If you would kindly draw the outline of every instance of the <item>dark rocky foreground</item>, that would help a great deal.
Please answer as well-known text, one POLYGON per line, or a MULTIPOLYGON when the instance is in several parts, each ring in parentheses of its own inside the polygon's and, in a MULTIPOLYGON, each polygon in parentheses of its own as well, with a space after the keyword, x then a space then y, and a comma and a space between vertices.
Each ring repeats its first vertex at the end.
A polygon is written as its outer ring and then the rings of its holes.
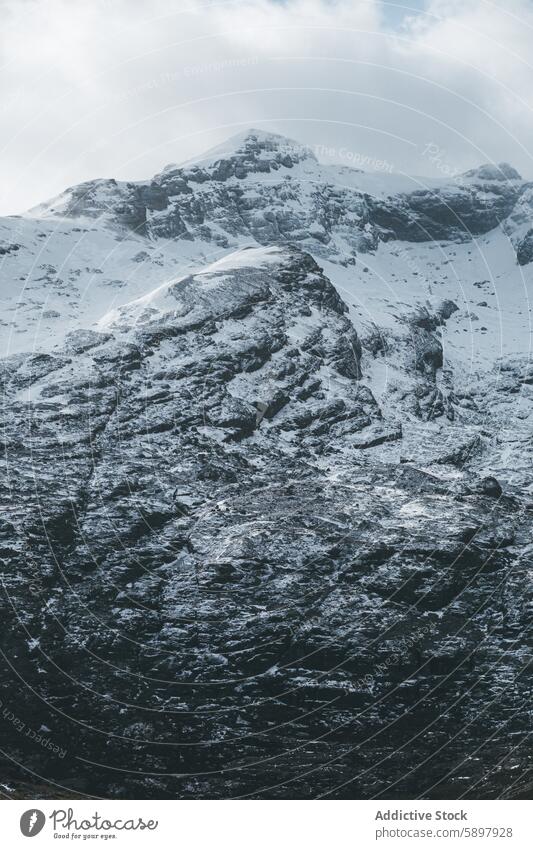
MULTIPOLYGON (((60 352, 12 357, 4 362, 2 502, 6 505, 0 527, 3 590, 0 743, 3 755, 0 789, 6 796, 197 797, 467 798, 527 795, 531 755, 526 738, 531 729, 531 502, 527 494, 530 442, 527 432, 515 430, 521 460, 506 481, 484 473, 504 422, 506 401, 530 390, 528 364, 513 361, 481 387, 444 394, 436 379, 443 357, 436 329, 450 311, 410 315, 409 347, 392 353, 411 370, 411 392, 397 399, 397 416, 384 415, 361 371, 362 345, 337 292, 309 255, 290 248, 249 252, 244 261, 169 285, 155 305, 119 310, 106 329, 72 333, 60 352)), ((377 341, 366 339, 367 356, 383 356, 377 341)))

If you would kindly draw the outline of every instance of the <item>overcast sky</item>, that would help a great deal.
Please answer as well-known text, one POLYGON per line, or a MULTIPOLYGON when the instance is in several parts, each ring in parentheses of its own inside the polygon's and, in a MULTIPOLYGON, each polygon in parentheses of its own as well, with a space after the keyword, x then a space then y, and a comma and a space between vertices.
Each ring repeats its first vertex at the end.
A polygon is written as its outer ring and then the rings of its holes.
POLYGON ((511 161, 524 175, 533 178, 533 0, 408 0, 388 3, 377 0, 232 0, 0 0, 1 97, 0 102, 0 214, 17 213, 57 193, 68 185, 98 176, 139 179, 151 176, 169 162, 185 160, 249 126, 272 130, 322 148, 325 161, 385 161, 394 171, 433 176, 465 170, 484 161, 511 161))

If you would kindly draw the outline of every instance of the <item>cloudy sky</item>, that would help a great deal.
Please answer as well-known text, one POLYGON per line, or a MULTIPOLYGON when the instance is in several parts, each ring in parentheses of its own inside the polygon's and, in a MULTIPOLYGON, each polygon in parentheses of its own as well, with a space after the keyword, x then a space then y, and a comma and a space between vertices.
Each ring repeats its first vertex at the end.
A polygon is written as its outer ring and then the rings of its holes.
POLYGON ((533 0, 402 0, 116 0, 0 0, 1 97, 0 102, 0 214, 17 213, 57 193, 68 185, 102 175, 134 180, 150 176, 168 162, 183 161, 250 126, 278 132, 320 148, 324 161, 381 160, 398 172, 435 176, 464 170, 485 161, 510 161, 526 176, 533 178, 533 59, 530 48, 533 34, 533 0))

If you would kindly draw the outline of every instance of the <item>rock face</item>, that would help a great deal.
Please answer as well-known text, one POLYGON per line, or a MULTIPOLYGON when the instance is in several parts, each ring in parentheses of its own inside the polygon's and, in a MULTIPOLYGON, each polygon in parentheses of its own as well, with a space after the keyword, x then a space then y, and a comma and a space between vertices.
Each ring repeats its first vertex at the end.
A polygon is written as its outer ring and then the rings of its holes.
POLYGON ((3 384, 0 555, 3 581, 0 748, 5 754, 2 783, 8 795, 153 798, 480 797, 527 794, 530 673, 531 399, 533 379, 518 313, 522 279, 506 235, 489 232, 483 262, 495 252, 494 275, 502 277, 501 311, 493 317, 490 287, 476 266, 467 232, 483 232, 507 214, 525 185, 509 166, 466 174, 449 220, 445 190, 380 199, 354 188, 321 190, 301 176, 295 188, 292 172, 320 167, 308 148, 253 131, 195 166, 166 168, 151 184, 90 184, 41 209, 41 217, 0 223, 18 249, 3 255, 14 282, 35 261, 39 233, 45 233, 40 277, 27 277, 31 298, 54 304, 66 327, 53 346, 35 323, 35 343, 0 360, 3 384), (458 242, 423 246, 396 239, 413 216, 458 242), (491 332, 503 321, 506 345, 485 341, 467 305, 472 299, 491 332), (254 246, 226 251, 214 263, 208 253, 243 234, 254 246), (461 271, 458 290, 446 270, 455 262, 461 271))

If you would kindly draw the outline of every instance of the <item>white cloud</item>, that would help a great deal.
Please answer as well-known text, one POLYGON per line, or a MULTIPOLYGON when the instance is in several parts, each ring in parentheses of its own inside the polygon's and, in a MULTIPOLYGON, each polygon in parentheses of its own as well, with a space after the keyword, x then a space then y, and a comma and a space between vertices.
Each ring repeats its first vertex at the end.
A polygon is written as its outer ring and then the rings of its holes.
POLYGON ((375 0, 310 0, 213 2, 161 0, 4 0, 0 5, 3 24, 0 39, 2 66, 0 206, 2 213, 21 211, 75 182, 100 175, 134 179, 149 176, 169 161, 184 159, 247 126, 262 126, 314 144, 343 148, 392 163, 396 170, 422 174, 435 173, 436 164, 422 154, 429 141, 438 145, 449 170, 464 169, 484 160, 510 160, 528 176, 533 175, 533 72, 528 50, 533 30, 533 5, 525 0, 506 0, 505 8, 488 0, 428 0, 426 14, 408 18, 400 29, 392 30, 383 4, 375 0))

